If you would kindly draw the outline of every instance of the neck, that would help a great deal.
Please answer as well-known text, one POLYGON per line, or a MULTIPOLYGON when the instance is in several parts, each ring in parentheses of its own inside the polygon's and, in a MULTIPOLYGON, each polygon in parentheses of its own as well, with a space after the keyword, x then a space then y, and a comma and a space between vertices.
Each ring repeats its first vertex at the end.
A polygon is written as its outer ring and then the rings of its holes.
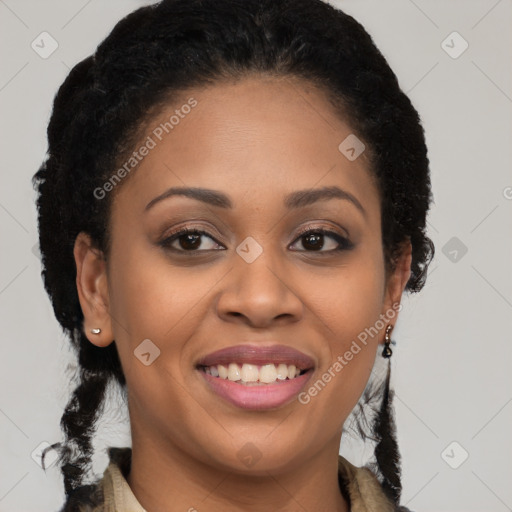
POLYGON ((148 511, 158 510, 198 512, 202 510, 217 512, 228 510, 232 512, 281 512, 293 510, 328 510, 332 512, 349 512, 349 507, 341 493, 338 482, 338 456, 339 438, 335 439, 319 453, 288 471, 274 473, 270 471, 261 476, 254 476, 223 470, 198 460, 166 441, 160 442, 153 436, 144 435, 132 426, 132 455, 131 468, 127 481, 139 503, 148 511))

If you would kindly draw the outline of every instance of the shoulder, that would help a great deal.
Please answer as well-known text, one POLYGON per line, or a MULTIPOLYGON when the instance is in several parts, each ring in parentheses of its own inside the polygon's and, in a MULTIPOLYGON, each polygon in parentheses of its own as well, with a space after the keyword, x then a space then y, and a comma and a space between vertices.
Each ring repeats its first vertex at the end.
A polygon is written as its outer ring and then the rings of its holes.
POLYGON ((338 468, 339 472, 339 480, 340 488, 346 499, 350 502, 351 510, 354 512, 376 510, 380 512, 413 512, 405 507, 396 504, 390 500, 384 491, 379 480, 374 472, 368 467, 357 467, 341 456, 339 456, 338 468))

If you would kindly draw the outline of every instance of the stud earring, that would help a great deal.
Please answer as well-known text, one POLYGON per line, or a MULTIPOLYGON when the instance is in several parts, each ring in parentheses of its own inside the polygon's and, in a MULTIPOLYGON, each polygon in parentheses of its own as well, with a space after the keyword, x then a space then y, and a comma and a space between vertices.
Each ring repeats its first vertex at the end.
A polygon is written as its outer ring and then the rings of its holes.
POLYGON ((93 334, 97 335, 101 333, 101 329, 99 328, 92 328, 90 332, 93 334))
POLYGON ((392 351, 390 347, 391 340, 390 338, 390 334, 393 328, 391 324, 386 327, 385 336, 385 342, 384 340, 385 345, 382 352, 382 356, 385 358, 390 358, 392 354, 392 351))

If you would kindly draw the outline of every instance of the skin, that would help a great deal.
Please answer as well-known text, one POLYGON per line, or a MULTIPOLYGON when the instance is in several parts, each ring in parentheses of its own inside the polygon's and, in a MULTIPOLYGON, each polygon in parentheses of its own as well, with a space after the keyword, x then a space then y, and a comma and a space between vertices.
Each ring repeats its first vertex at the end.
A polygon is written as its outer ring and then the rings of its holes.
MULTIPOLYGON (((240 81, 191 90, 159 113, 143 138, 192 96, 199 103, 142 161, 134 172, 116 189, 111 216, 112 248, 106 260, 83 232, 76 239, 77 288, 84 316, 84 329, 91 343, 104 347, 115 341, 127 382, 132 439, 132 468, 127 480, 138 501, 148 510, 269 511, 311 510, 345 512, 349 507, 338 489, 337 462, 343 424, 360 397, 369 378, 385 327, 306 405, 295 401, 271 410, 249 411, 237 408, 211 392, 194 366, 198 357, 240 343, 282 344, 292 346, 312 357, 316 365, 310 384, 319 379, 360 333, 399 303, 410 273, 410 243, 405 247, 393 273, 386 275, 382 245, 379 192, 373 180, 365 154, 350 162, 337 148, 352 131, 348 124, 337 116, 324 93, 303 80, 249 76, 240 81), (355 196, 364 209, 364 214, 350 200, 328 199, 294 210, 285 209, 282 198, 293 191, 337 186, 355 196), (234 204, 231 210, 205 204, 189 197, 175 196, 161 201, 145 212, 145 205, 171 187, 198 186, 224 192, 234 204), (177 239, 171 244, 180 254, 158 244, 174 229, 186 226, 207 231, 194 258, 177 239), (325 234, 322 248, 316 251, 297 231, 302 227, 323 227, 351 240, 354 248, 337 252, 338 241, 325 234), (146 367, 133 353, 144 339, 150 339, 160 350, 160 356, 146 367), (234 249, 250 235, 264 252, 250 265, 234 249), (237 454, 250 441, 262 457, 249 468, 237 454), (99 336, 89 333, 94 326, 103 329, 99 336)), ((387 323, 396 324, 397 315, 387 323)))

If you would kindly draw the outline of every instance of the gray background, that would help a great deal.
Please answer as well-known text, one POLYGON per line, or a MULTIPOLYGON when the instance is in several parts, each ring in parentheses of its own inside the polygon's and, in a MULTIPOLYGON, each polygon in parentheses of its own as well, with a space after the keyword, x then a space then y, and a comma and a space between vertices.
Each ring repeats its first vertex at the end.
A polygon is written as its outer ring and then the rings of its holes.
MULTIPOLYGON (((425 289, 418 295, 404 296, 404 308, 393 337, 397 340, 393 361, 397 423, 403 462, 403 503, 415 511, 512 511, 512 444, 510 433, 512 414, 511 364, 512 279, 510 269, 512 250, 512 116, 512 40, 510 0, 353 0, 332 2, 354 16, 370 32, 422 116, 429 148, 435 204, 429 217, 429 233, 438 248, 425 289), (464 43, 454 31, 469 43, 466 51, 454 59, 464 43)), ((123 15, 148 2, 132 0, 51 0, 0 0, 1 68, 0 74, 1 142, 0 242, 1 246, 0 287, 2 350, 0 417, 0 512, 56 511, 64 502, 61 475, 54 465, 45 473, 30 455, 44 442, 52 443, 61 440, 59 420, 68 397, 71 356, 42 285, 37 248, 36 212, 30 179, 44 158, 46 144, 45 132, 55 91, 75 63, 90 54, 123 15), (44 60, 30 45, 45 30, 59 43, 56 51, 44 60)), ((101 475, 108 458, 100 451, 107 445, 130 445, 127 413, 122 405, 108 410, 94 444, 100 452, 94 460, 94 471, 101 475)), ((357 463, 364 462, 365 455, 355 441, 342 441, 341 453, 357 463)))

